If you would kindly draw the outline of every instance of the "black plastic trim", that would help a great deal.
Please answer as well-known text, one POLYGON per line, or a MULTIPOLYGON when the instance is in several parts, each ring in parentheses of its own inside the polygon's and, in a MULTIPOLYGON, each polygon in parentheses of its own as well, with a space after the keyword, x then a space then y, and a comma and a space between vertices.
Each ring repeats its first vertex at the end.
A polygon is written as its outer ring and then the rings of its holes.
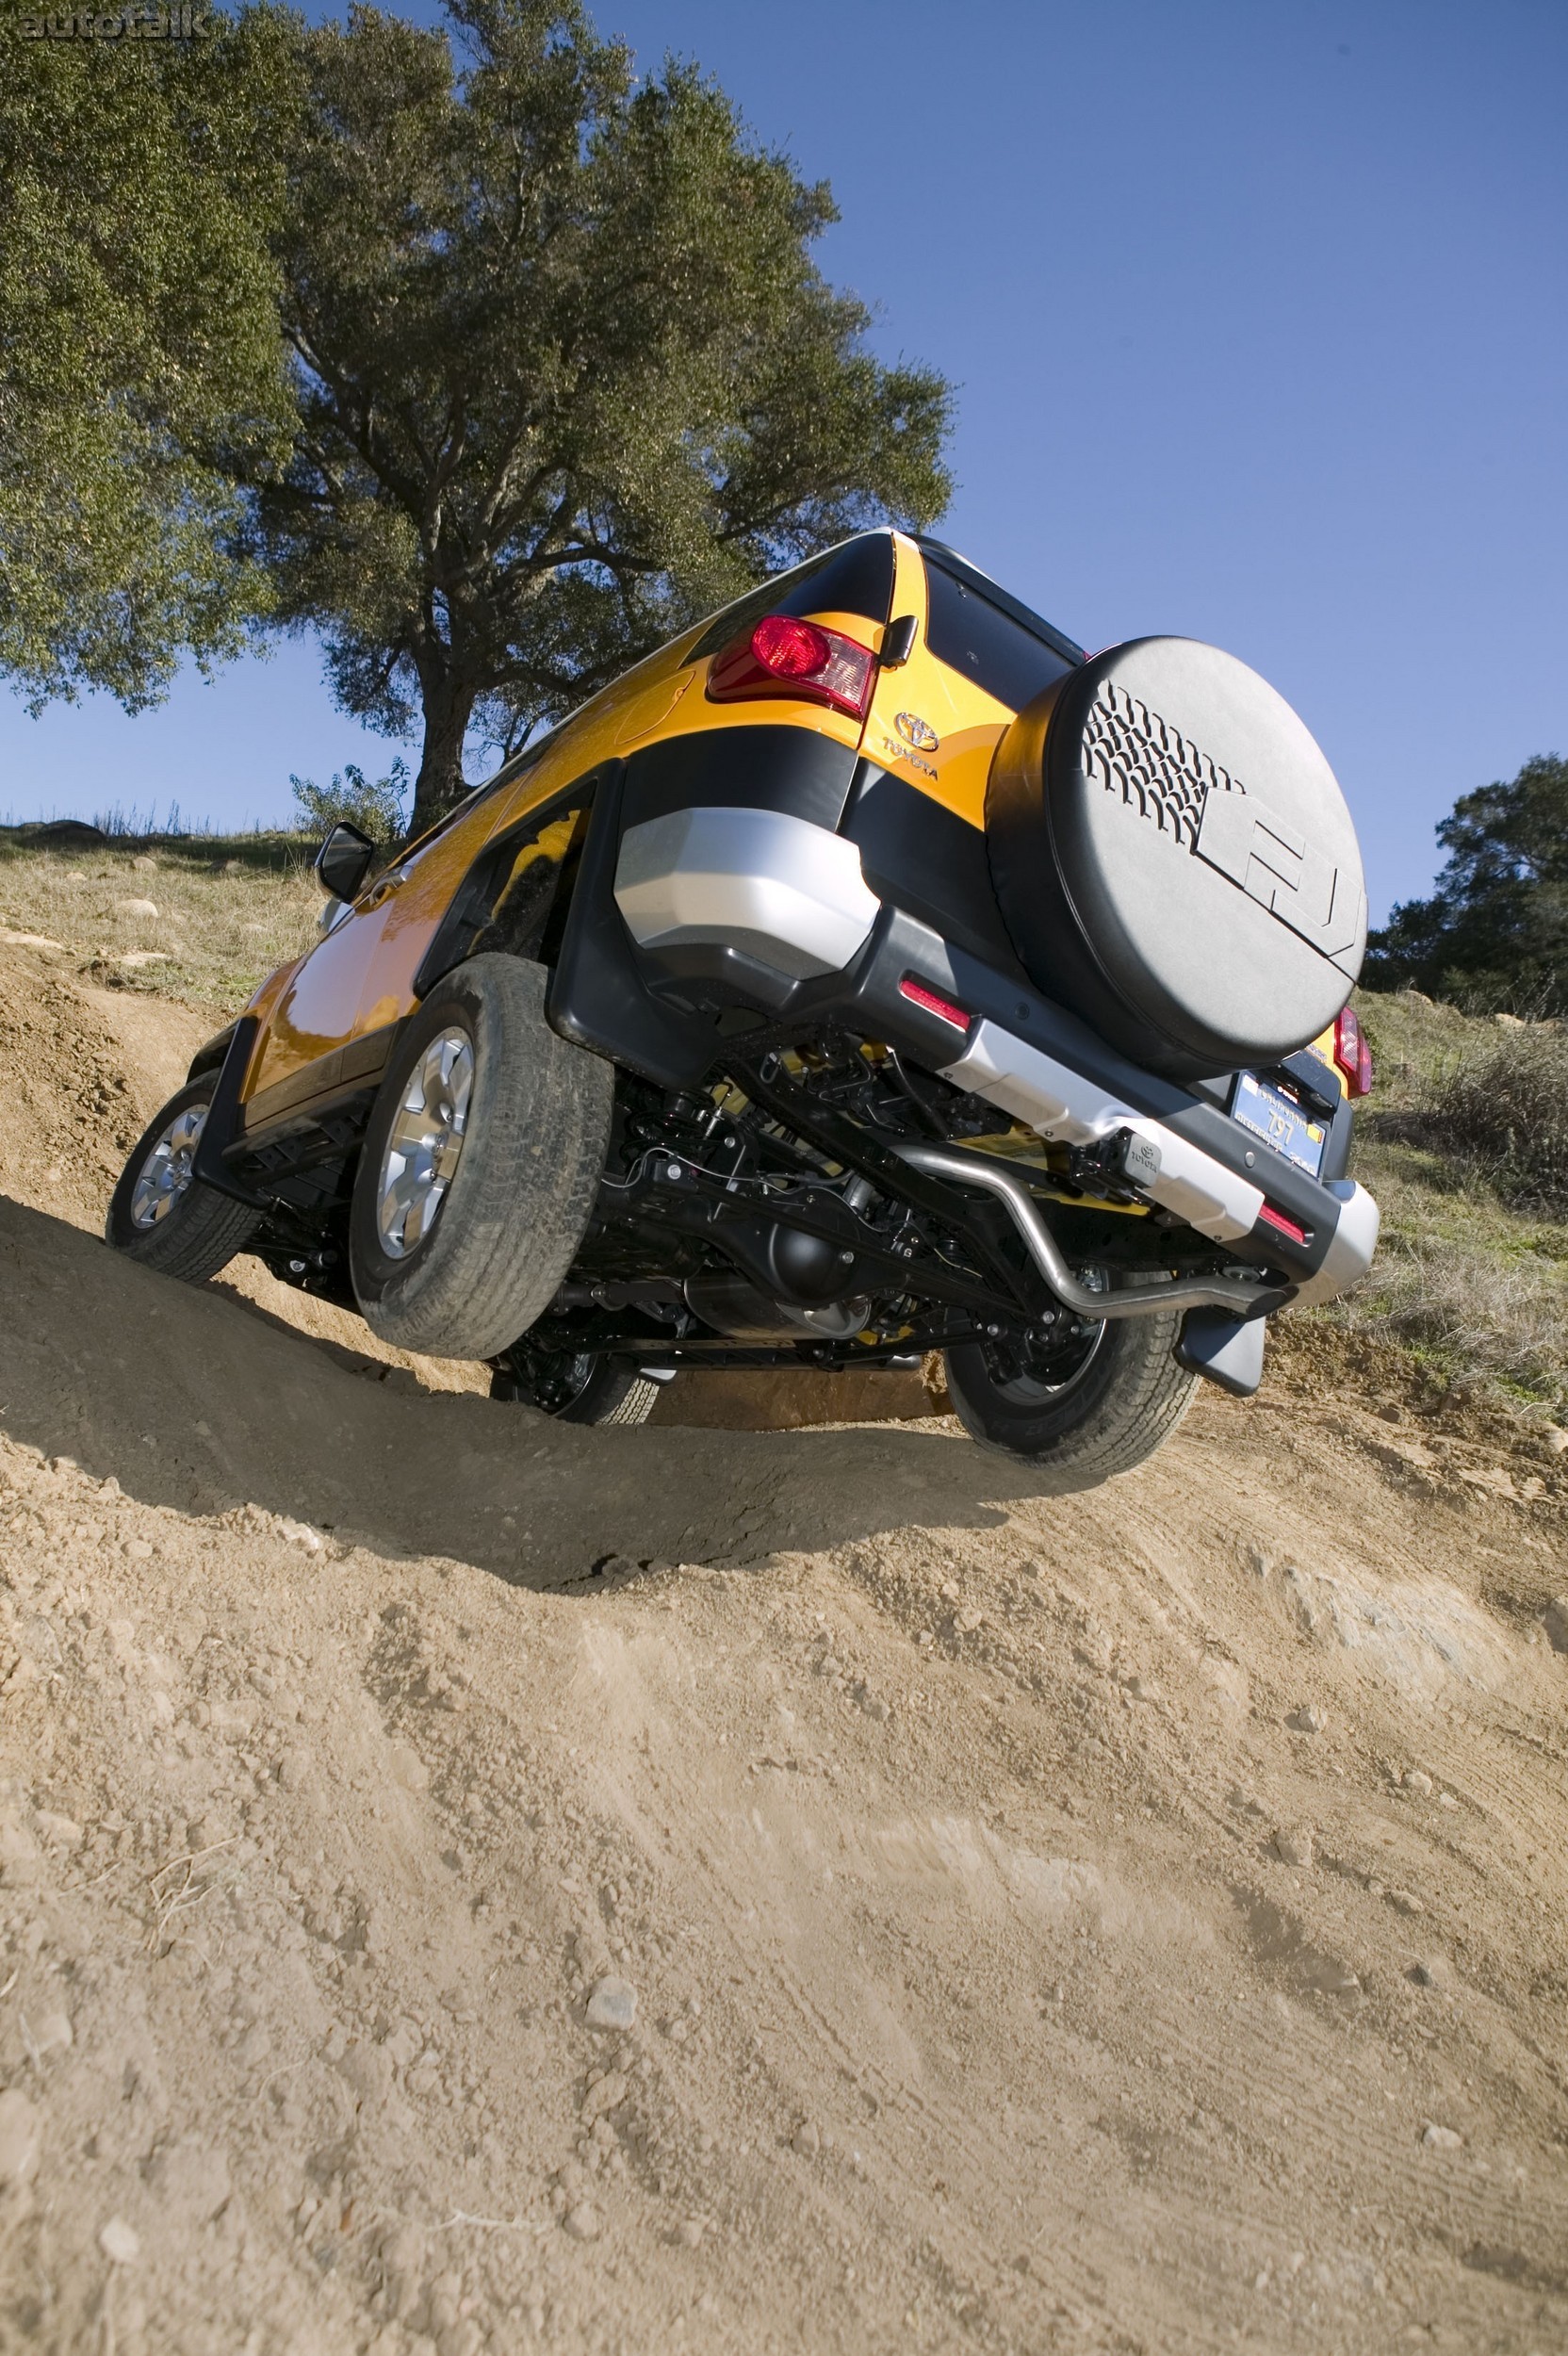
POLYGON ((223 1156, 238 1134, 243 1083, 260 1026, 254 1015, 242 1015, 233 1026, 192 1165, 192 1178, 253 1208, 265 1209, 268 1203, 235 1178, 223 1156))
POLYGON ((877 895, 963 945, 1002 972, 1011 972, 1029 988, 1006 931, 991 880, 984 832, 938 800, 868 759, 863 761, 840 831, 859 848, 866 882, 877 895))
POLYGON ((481 847, 438 924, 412 978, 411 989, 415 1001, 421 1001, 439 981, 472 953, 478 936, 493 919, 519 853, 551 823, 582 801, 583 795, 575 784, 548 795, 481 847))
POLYGON ((1355 1119, 1352 1100, 1343 1095, 1331 1122, 1319 1174, 1324 1182, 1342 1180, 1347 1176, 1355 1119))
POLYGON ((591 800, 590 813, 547 998, 547 1017, 560 1035, 666 1088, 694 1087, 718 1057, 720 1042, 712 1023, 683 1016, 655 1000, 639 970, 631 940, 613 899, 613 879, 619 852, 626 762, 616 758, 574 782, 573 797, 591 800))
POLYGON ((207 1072, 220 1068, 238 1025, 233 1023, 203 1045, 191 1059, 187 1075, 188 1082, 203 1075, 207 1072))
POLYGON ((283 1116, 254 1133, 247 1132, 224 1150, 224 1167, 230 1176, 275 1191, 291 1178, 327 1163, 343 1160, 359 1147, 377 1094, 375 1084, 361 1083, 334 1092, 330 1098, 283 1116))
POLYGON ((748 807, 787 812, 832 832, 838 830, 855 784, 859 759, 857 749, 808 727, 786 723, 717 728, 666 738, 627 756, 622 830, 681 809, 699 807, 748 807))
POLYGON ((1304 1050, 1283 1058, 1276 1068, 1291 1080, 1323 1119, 1331 1121, 1346 1100, 1343 1090, 1334 1086, 1327 1068, 1319 1057, 1304 1050))

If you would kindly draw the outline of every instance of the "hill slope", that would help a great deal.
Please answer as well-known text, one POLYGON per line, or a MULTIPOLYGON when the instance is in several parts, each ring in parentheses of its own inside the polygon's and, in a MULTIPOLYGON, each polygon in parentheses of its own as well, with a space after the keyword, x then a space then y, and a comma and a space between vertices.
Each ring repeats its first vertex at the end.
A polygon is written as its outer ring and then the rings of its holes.
POLYGON ((1396 1390, 1325 1392, 1302 1355, 1250 1406, 1206 1397, 1168 1451, 1111 1489, 1052 1504, 942 1421, 792 1432, 579 1432, 402 1376, 220 1285, 188 1292, 115 1260, 91 1235, 121 1145, 182 1061, 193 1018, 93 989, 48 951, 0 950, 1 1595, 0 2338, 51 2349, 358 2351, 398 2356, 559 2348, 1544 2348, 1568 2340, 1568 2090, 1562 2037, 1565 1613, 1560 1463, 1407 1411, 1396 1390))

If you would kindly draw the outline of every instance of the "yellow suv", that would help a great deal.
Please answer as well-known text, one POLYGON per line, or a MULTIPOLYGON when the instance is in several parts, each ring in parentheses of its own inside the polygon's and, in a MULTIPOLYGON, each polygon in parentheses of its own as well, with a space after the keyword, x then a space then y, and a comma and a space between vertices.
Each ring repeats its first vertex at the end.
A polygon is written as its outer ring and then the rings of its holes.
POLYGON ((1371 1077, 1348 1001, 1364 946, 1365 905, 1356 835, 1328 763, 1298 717, 1245 664, 1195 641, 1148 637, 1091 656, 939 542, 874 531, 779 577, 641 663, 514 760, 379 874, 365 838, 335 826, 316 863, 330 898, 317 945, 269 978, 135 1149, 109 1207, 109 1240, 150 1266, 198 1282, 247 1250, 286 1281, 358 1308, 377 1334, 409 1349, 490 1362, 497 1393, 575 1420, 637 1422, 683 1366, 901 1366, 941 1350, 956 1407, 974 1437, 1036 1464, 1044 1489, 1086 1487, 1144 1459, 1175 1426, 1200 1376, 1242 1395, 1257 1387, 1269 1313, 1334 1296, 1365 1271, 1377 1238, 1376 1204, 1346 1173, 1352 1101, 1371 1077))

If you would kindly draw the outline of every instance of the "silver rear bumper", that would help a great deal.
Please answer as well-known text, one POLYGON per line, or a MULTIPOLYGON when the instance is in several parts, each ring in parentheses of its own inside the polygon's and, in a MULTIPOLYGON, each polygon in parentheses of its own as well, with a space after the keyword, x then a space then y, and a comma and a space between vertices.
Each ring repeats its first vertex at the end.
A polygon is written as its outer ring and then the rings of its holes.
MULTIPOLYGON (((883 906, 865 881, 857 846, 843 837, 785 812, 743 806, 706 806, 679 810, 631 826, 621 839, 613 886, 615 904, 639 949, 648 952, 693 947, 738 950, 787 981, 816 979, 847 970, 869 942, 883 906)), ((1139 1193, 1214 1242, 1256 1239, 1266 1190, 1168 1126, 987 1017, 972 1021, 958 1054, 938 1069, 951 1084, 995 1105, 1048 1141, 1090 1148, 1126 1131, 1144 1147, 1139 1193)), ((1300 1281, 1291 1298, 1305 1304, 1331 1300, 1361 1279, 1371 1264, 1379 1229, 1378 1205, 1363 1187, 1348 1181, 1321 1186, 1322 1225, 1332 1233, 1319 1268, 1300 1281)))
POLYGON ((1159 1158, 1159 1172, 1142 1191, 1202 1234, 1217 1240, 1235 1240, 1251 1233, 1265 1200, 1263 1190, 1230 1170, 1161 1122, 1128 1106, 1053 1057, 984 1019, 971 1027, 963 1053, 941 1072, 953 1084, 995 1104, 1050 1140, 1079 1146, 1096 1145, 1124 1128, 1152 1146, 1159 1158))
POLYGON ((639 947, 648 950, 691 946, 733 947, 791 980, 821 977, 848 967, 869 938, 882 905, 864 882, 858 852, 852 842, 788 813, 744 807, 700 807, 677 810, 629 828, 621 842, 614 883, 615 903, 639 947))

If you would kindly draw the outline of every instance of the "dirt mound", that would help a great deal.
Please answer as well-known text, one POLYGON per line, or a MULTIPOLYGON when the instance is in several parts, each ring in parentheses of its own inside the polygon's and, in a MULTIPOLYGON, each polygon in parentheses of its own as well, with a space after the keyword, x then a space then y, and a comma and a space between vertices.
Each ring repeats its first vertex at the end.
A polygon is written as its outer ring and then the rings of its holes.
MULTIPOLYGON (((96 1096, 41 1088, 47 998, 5 1084, 44 1142, 8 1141, 0 1214, 0 2342, 57 2350, 413 2356, 572 2348, 1544 2348, 1568 2340, 1560 1935, 1565 1874, 1563 1517, 1554 1469, 1356 1396, 1206 1399, 1157 1462, 1103 1492, 1052 1503, 942 1423, 773 1432, 575 1431, 325 1350, 219 1286, 194 1292, 145 1276, 96 1242, 96 1096)), ((144 1085, 104 1016, 97 1054, 111 1105, 144 1085)))

